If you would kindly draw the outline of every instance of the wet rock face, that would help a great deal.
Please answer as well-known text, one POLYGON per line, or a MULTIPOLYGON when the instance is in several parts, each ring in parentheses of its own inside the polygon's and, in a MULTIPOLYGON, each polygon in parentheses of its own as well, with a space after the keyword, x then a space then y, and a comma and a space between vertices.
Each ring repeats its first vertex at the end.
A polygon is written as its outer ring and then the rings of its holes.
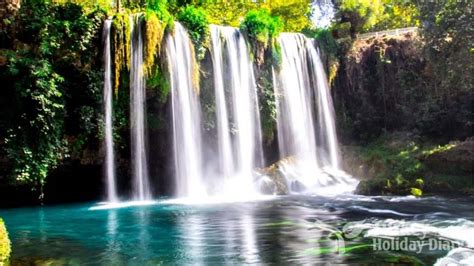
POLYGON ((359 147, 355 146, 341 145, 342 168, 349 174, 361 180, 373 179, 380 173, 386 171, 386 166, 379 161, 368 161, 363 157, 359 147))
POLYGON ((474 138, 472 137, 462 142, 455 143, 453 148, 443 152, 440 152, 429 155, 423 160, 426 166, 430 171, 435 172, 446 174, 457 175, 472 175, 474 171, 474 138))

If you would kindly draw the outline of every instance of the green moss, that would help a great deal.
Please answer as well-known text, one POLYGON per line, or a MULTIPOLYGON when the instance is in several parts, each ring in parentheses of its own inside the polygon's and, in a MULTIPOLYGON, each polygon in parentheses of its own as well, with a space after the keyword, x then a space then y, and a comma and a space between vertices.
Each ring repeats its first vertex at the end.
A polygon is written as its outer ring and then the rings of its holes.
POLYGON ((422 152, 423 155, 426 156, 432 155, 436 153, 446 152, 447 151, 457 146, 454 144, 447 144, 445 145, 439 145, 432 148, 427 149, 422 152))
POLYGON ((421 197, 422 195, 422 190, 417 188, 411 188, 410 192, 411 194, 412 195, 417 197, 421 197))
POLYGON ((151 68, 150 73, 147 80, 147 87, 150 89, 154 89, 158 90, 158 95, 159 103, 163 105, 164 104, 166 103, 169 93, 171 89, 169 82, 166 75, 162 70, 162 67, 157 64, 154 64, 151 68))
POLYGON ((8 261, 11 251, 11 243, 8 236, 8 232, 7 231, 4 223, 2 219, 0 217, 0 265, 2 265, 8 261))
POLYGON ((282 52, 281 48, 280 43, 273 39, 272 42, 271 51, 273 64, 271 64, 277 68, 280 68, 282 61, 282 52))
POLYGON ((273 83, 270 71, 264 71, 257 81, 259 88, 260 93, 259 102, 260 102, 261 124, 264 142, 268 144, 274 139, 274 135, 276 127, 277 111, 276 104, 276 97, 274 92, 273 83))
POLYGON ((120 81, 120 76, 123 68, 130 69, 131 37, 131 28, 130 21, 128 13, 117 13, 113 20, 113 26, 112 28, 113 32, 114 54, 114 73, 115 79, 114 86, 116 95, 119 89, 120 81))
MULTIPOLYGON (((467 172, 459 172, 455 174, 444 174, 438 167, 439 161, 433 159, 432 156, 443 155, 448 156, 444 153, 449 153, 454 152, 455 144, 439 145, 435 145, 428 143, 416 142, 409 142, 386 138, 380 138, 380 139, 360 150, 364 164, 374 169, 376 174, 370 180, 361 182, 357 190, 360 194, 377 195, 375 194, 396 195, 411 195, 420 196, 424 193, 468 193, 474 186, 471 175, 467 172)), ((459 168, 459 162, 439 159, 445 163, 442 170, 448 169, 451 166, 459 168)), ((470 156, 460 152, 462 156, 470 156)), ((463 158, 456 158, 460 160, 463 158)))
POLYGON ((159 53, 161 49, 161 46, 165 31, 166 25, 158 19, 158 17, 155 12, 151 10, 147 10, 145 17, 145 46, 144 71, 146 76, 149 76, 151 74, 152 68, 159 53))

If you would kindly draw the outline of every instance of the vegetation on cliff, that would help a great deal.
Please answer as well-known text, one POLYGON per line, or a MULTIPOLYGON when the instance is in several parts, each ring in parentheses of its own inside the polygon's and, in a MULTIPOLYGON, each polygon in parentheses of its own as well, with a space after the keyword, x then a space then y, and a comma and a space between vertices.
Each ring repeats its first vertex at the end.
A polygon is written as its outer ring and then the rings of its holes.
POLYGON ((365 147, 360 147, 355 150, 359 159, 357 163, 358 167, 362 167, 362 172, 357 173, 364 177, 357 189, 357 193, 368 195, 411 195, 420 196, 424 194, 453 194, 460 195, 465 194, 472 195, 474 187, 472 177, 474 144, 472 140, 453 142, 443 145, 428 143, 416 138, 409 134, 401 137, 399 133, 382 137, 365 147))
POLYGON ((311 13, 311 2, 307 0, 283 0, 261 1, 226 1, 204 0, 186 0, 182 1, 170 1, 171 6, 175 6, 175 9, 179 9, 179 6, 191 5, 202 8, 208 15, 210 24, 228 25, 235 27, 239 27, 244 17, 250 12, 256 10, 264 10, 273 16, 280 17, 283 22, 282 26, 285 31, 292 32, 297 32, 307 28, 311 27, 311 23, 310 19, 311 13))
POLYGON ((75 151, 83 149, 88 141, 96 138, 100 109, 101 81, 102 71, 97 51, 100 46, 99 35, 104 17, 104 12, 100 10, 85 14, 80 6, 70 3, 58 6, 38 1, 24 1, 17 17, 8 32, 11 42, 5 43, 2 52, 6 58, 7 63, 2 68, 0 79, 5 86, 1 93, 1 135, 5 137, 2 145, 6 155, 11 160, 14 178, 14 182, 27 184, 38 191, 40 196, 50 170, 56 166, 59 160, 71 156, 75 151))
POLYGON ((463 139, 471 136, 473 121, 472 105, 474 100, 472 76, 473 66, 472 62, 473 56, 471 49, 474 44, 474 33, 469 29, 473 24, 472 16, 467 16, 470 4, 466 2, 448 1, 435 4, 420 4, 419 8, 423 22, 426 26, 420 32, 399 36, 384 36, 377 38, 356 40, 348 47, 340 38, 336 42, 338 47, 336 51, 337 61, 331 64, 340 66, 333 84, 333 95, 335 99, 339 128, 344 140, 371 141, 385 132, 398 131, 411 131, 423 137, 440 139, 444 141, 454 139, 463 139))
MULTIPOLYGON (((356 1, 349 0, 338 2, 335 22, 327 29, 307 32, 318 39, 331 83, 337 117, 338 131, 342 142, 346 144, 366 146, 361 151, 375 152, 380 157, 389 159, 379 160, 374 164, 391 170, 381 171, 379 176, 362 183, 359 191, 365 190, 365 194, 393 193, 398 194, 419 194, 421 188, 414 188, 417 177, 403 171, 413 171, 412 166, 420 163, 420 168, 424 168, 424 161, 418 161, 421 143, 431 143, 424 149, 429 149, 433 145, 444 145, 453 140, 464 140, 472 135, 473 118, 472 107, 474 100, 472 75, 473 61, 474 34, 472 26, 474 22, 469 14, 472 9, 472 1, 445 1, 412 3, 400 1, 356 1), (408 146, 403 148, 409 155, 404 161, 413 165, 403 163, 398 156, 402 150, 385 147, 392 141, 390 135, 400 131, 410 133, 417 149, 412 152, 408 146), (412 33, 395 36, 382 36, 365 39, 357 39, 358 33, 408 26, 421 26, 419 30, 412 33), (368 192, 364 187, 370 183, 372 191, 368 192)), ((451 175, 454 180, 472 180, 472 175, 456 177, 451 175)), ((425 181, 425 188, 433 184, 433 178, 425 181)), ((443 175, 434 175, 434 179, 443 175)))
POLYGON ((343 0, 336 2, 337 12, 339 23, 348 23, 350 26, 350 33, 354 38, 356 33, 381 30, 395 28, 399 28, 413 26, 419 26, 419 10, 415 4, 409 1, 375 0, 343 0))
MULTIPOLYGON (((282 56, 276 39, 281 31, 302 31, 318 40, 331 84, 337 114, 338 130, 341 142, 359 145, 370 144, 371 150, 383 149, 380 137, 392 132, 407 131, 423 141, 444 145, 451 140, 463 140, 472 135, 474 94, 472 85, 474 36, 473 31, 472 2, 453 0, 415 3, 403 1, 364 1, 344 0, 335 2, 336 16, 330 27, 323 29, 313 27, 310 20, 311 6, 309 1, 300 0, 252 1, 151 0, 145 1, 122 1, 119 11, 107 1, 76 0, 72 1, 46 1, 24 0, 18 13, 3 21, 0 33, 0 81, 4 87, 0 94, 0 156, 7 159, 10 184, 23 184, 35 189, 40 196, 50 172, 60 163, 81 158, 89 149, 100 158, 102 82, 101 28, 107 16, 112 17, 114 100, 114 130, 118 153, 127 154, 129 97, 128 93, 130 58, 130 14, 141 13, 143 18, 145 65, 148 101, 155 103, 150 106, 160 110, 159 116, 149 115, 149 125, 152 130, 162 128, 170 87, 167 79, 166 62, 162 57, 164 35, 173 29, 173 21, 178 20, 187 28, 195 47, 197 59, 205 60, 209 42, 209 23, 215 23, 240 27, 251 45, 259 96, 263 137, 268 146, 276 134, 276 100, 273 88, 272 67, 278 68, 282 56), (395 37, 387 36, 362 40, 355 39, 360 33, 406 26, 421 26, 419 33, 395 37)), ((391 163, 398 160, 385 160, 389 168, 411 170, 410 165, 391 163)), ((422 189, 415 186, 417 177, 400 174, 411 183, 406 188, 422 189)), ((406 160, 416 164, 418 156, 410 157, 406 160)), ((397 176, 394 170, 385 177, 391 179, 397 176)), ((196 84, 204 73, 196 71, 196 84)))
POLYGON ((195 47, 198 58, 201 59, 204 57, 205 50, 209 44, 209 36, 210 38, 209 27, 208 16, 206 12, 201 8, 197 8, 193 6, 187 6, 179 12, 177 18, 186 28, 195 47))

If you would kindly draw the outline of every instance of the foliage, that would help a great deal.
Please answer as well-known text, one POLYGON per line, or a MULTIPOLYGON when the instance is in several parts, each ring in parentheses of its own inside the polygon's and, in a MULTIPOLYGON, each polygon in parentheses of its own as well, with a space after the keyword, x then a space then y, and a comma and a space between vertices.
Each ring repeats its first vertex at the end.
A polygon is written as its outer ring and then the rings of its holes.
POLYGON ((283 22, 283 29, 286 31, 298 31, 310 27, 311 23, 309 16, 310 14, 310 1, 306 0, 283 0, 261 1, 226 1, 204 0, 189 0, 187 1, 175 1, 174 6, 194 5, 194 6, 203 8, 208 14, 209 22, 213 24, 228 25, 235 27, 239 26, 248 12, 257 9, 266 9, 274 16, 278 16, 283 22))
POLYGON ((160 21, 154 11, 148 10, 145 17, 145 40, 144 47, 145 52, 144 65, 145 74, 149 76, 155 63, 156 58, 160 52, 163 38, 164 36, 166 25, 160 21))
POLYGON ((313 36, 318 42, 320 48, 324 51, 329 54, 336 54, 337 52, 337 44, 335 39, 334 38, 330 29, 317 29, 313 32, 309 34, 313 36))
POLYGON ((204 9, 197 7, 192 6, 187 6, 178 13, 177 18, 183 25, 187 29, 191 39, 196 49, 198 58, 201 59, 204 57, 205 49, 208 46, 210 33, 209 32, 209 25, 208 16, 204 9))
POLYGON ((173 23, 173 17, 170 13, 169 10, 170 6, 169 5, 168 0, 147 0, 147 2, 146 6, 147 12, 152 11, 153 11, 159 20, 165 25, 172 25, 173 23))
MULTIPOLYGON (((366 141, 375 138, 384 132, 399 130, 410 131, 423 136, 447 139, 462 139, 470 136, 473 124, 472 106, 474 99, 471 77, 472 67, 469 51, 469 33, 465 32, 463 41, 459 35, 459 42, 464 42, 464 49, 459 46, 455 51, 446 43, 446 49, 440 49, 433 58, 429 55, 436 46, 413 34, 394 37, 386 37, 355 41, 353 48, 346 53, 339 53, 340 65, 334 84, 333 96, 338 117, 337 121, 342 129, 343 139, 366 141)), ((431 40, 443 43, 448 36, 442 35, 431 40)))
POLYGON ((356 33, 382 30, 419 25, 418 10, 414 4, 408 1, 378 0, 343 0, 337 2, 338 16, 342 23, 347 22, 351 23, 351 33, 352 37, 355 37, 356 33))
POLYGON ((311 28, 311 22, 309 18, 311 11, 311 5, 310 1, 306 0, 275 0, 271 1, 265 1, 260 8, 268 8, 273 16, 279 17, 282 22, 282 27, 284 31, 291 32, 298 32, 304 30, 302 29, 311 28))
MULTIPOLYGON (((432 93, 431 104, 424 108, 424 115, 423 127, 426 128, 430 125, 437 123, 431 114, 435 113, 439 117, 443 117, 447 127, 454 127, 465 132, 472 132, 474 122, 472 108, 474 101, 474 83, 472 77, 474 70, 474 54, 471 50, 474 46, 474 19, 471 13, 474 6, 473 1, 458 1, 451 0, 432 3, 419 3, 424 25, 422 33, 425 42, 424 53, 430 65, 430 72, 432 72, 432 93)), ((435 127, 432 134, 442 134, 440 127, 435 127)))
POLYGON ((22 6, 15 21, 15 46, 5 51, 7 58, 7 64, 0 78, 5 85, 1 98, 11 100, 2 106, 2 120, 5 125, 2 134, 5 138, 3 148, 11 161, 15 182, 26 184, 37 190, 42 198, 42 190, 50 170, 55 167, 58 161, 68 156, 68 149, 76 144, 68 141, 64 134, 74 133, 80 140, 92 135, 97 120, 96 101, 96 84, 90 81, 96 81, 95 69, 92 69, 93 59, 97 57, 95 46, 97 42, 104 15, 103 11, 97 10, 87 15, 77 4, 53 5, 46 2, 30 0, 22 2, 22 6), (77 91, 79 85, 82 96, 73 103, 69 100, 77 91), (70 118, 67 124, 64 119, 65 115, 70 118), (85 103, 76 101, 84 99, 85 103))
POLYGON ((56 5, 64 5, 68 3, 72 3, 82 7, 87 11, 92 11, 98 9, 108 10, 112 8, 112 4, 113 2, 109 0, 52 0, 51 2, 56 5))
POLYGON ((400 28, 416 26, 420 26, 419 14, 419 10, 416 5, 412 2, 408 1, 403 1, 383 0, 384 13, 379 20, 370 30, 371 31, 387 30, 388 29, 400 28))
POLYGON ((115 79, 114 86, 116 95, 118 90, 120 81, 121 73, 124 66, 128 69, 130 69, 131 46, 131 27, 130 23, 129 14, 125 13, 117 13, 113 20, 113 28, 112 26, 113 33, 114 55, 114 73, 115 79))
POLYGON ((169 82, 169 81, 166 77, 166 73, 163 72, 163 67, 157 64, 154 64, 150 72, 152 74, 148 77, 147 82, 147 87, 150 89, 158 89, 158 99, 160 104, 163 105, 165 104, 168 98, 169 92, 170 94, 171 88, 169 82))
MULTIPOLYGON (((453 143, 442 145, 436 145, 426 142, 416 142, 409 140, 414 138, 407 135, 408 139, 400 139, 396 137, 385 135, 360 150, 363 164, 375 167, 376 176, 371 177, 369 181, 363 181, 358 188, 359 193, 368 194, 412 195, 417 196, 421 196, 425 190, 428 192, 451 192, 453 188, 462 190, 472 188, 472 182, 469 182, 470 179, 468 167, 465 170, 456 172, 457 176, 450 175, 449 178, 444 178, 445 170, 441 173, 437 168, 433 168, 433 159, 435 154, 445 156, 441 158, 456 158, 452 155, 447 153, 458 145, 453 143)), ((460 167, 455 163, 455 168, 460 167)), ((448 167, 444 164, 443 168, 448 167)))
POLYGON ((278 36, 282 29, 282 24, 279 18, 271 15, 269 11, 264 9, 259 10, 253 10, 248 13, 240 26, 241 30, 246 33, 251 41, 263 44, 264 48, 268 47, 269 42, 274 38, 278 36))
POLYGON ((11 252, 11 243, 8 236, 8 233, 3 220, 0 217, 0 265, 3 265, 3 263, 7 263, 8 260, 11 252))
POLYGON ((339 66, 339 63, 337 59, 338 50, 340 47, 337 42, 333 35, 333 30, 328 28, 319 28, 315 29, 307 29, 302 32, 310 38, 316 39, 318 46, 321 51, 320 55, 323 63, 326 67, 326 72, 328 75, 329 83, 331 84, 335 77, 339 66))
POLYGON ((60 86, 64 79, 53 71, 51 64, 45 59, 28 58, 27 54, 21 55, 11 55, 9 59, 9 72, 16 80, 14 87, 15 98, 23 105, 19 107, 17 120, 7 132, 7 136, 5 140, 7 154, 14 164, 14 170, 17 182, 30 184, 40 189, 44 186, 49 169, 54 167, 61 154, 61 132, 63 128, 63 115, 64 103, 60 86))
POLYGON ((203 8, 208 14, 209 22, 213 24, 228 25, 238 27, 242 19, 245 15, 247 11, 251 9, 255 4, 248 1, 224 1, 204 0, 199 1, 190 1, 196 6, 203 8))
POLYGON ((338 6, 342 22, 351 22, 351 34, 354 36, 356 32, 366 31, 374 26, 380 19, 383 14, 383 1, 381 0, 369 1, 371 0, 344 0, 340 2, 338 6))

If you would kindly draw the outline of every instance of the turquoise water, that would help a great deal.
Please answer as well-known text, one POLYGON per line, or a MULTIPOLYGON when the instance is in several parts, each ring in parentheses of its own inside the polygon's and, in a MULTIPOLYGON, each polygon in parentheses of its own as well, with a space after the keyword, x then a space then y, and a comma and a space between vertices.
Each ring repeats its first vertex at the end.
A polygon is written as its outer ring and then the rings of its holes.
POLYGON ((425 242, 429 239, 460 241, 463 247, 473 248, 468 237, 474 235, 474 212, 471 199, 368 197, 344 196, 333 198, 302 196, 287 196, 252 202, 193 205, 175 204, 162 200, 146 206, 133 206, 110 209, 90 209, 99 206, 95 203, 87 204, 0 210, 0 217, 4 217, 13 245, 12 263, 33 263, 51 262, 62 264, 112 264, 116 265, 197 264, 211 264, 314 263, 321 262, 344 263, 382 262, 418 262, 431 264, 447 254, 449 250, 424 250, 420 253, 409 251, 384 251, 374 250, 374 238, 408 234, 413 239, 420 238, 420 232, 425 242))

